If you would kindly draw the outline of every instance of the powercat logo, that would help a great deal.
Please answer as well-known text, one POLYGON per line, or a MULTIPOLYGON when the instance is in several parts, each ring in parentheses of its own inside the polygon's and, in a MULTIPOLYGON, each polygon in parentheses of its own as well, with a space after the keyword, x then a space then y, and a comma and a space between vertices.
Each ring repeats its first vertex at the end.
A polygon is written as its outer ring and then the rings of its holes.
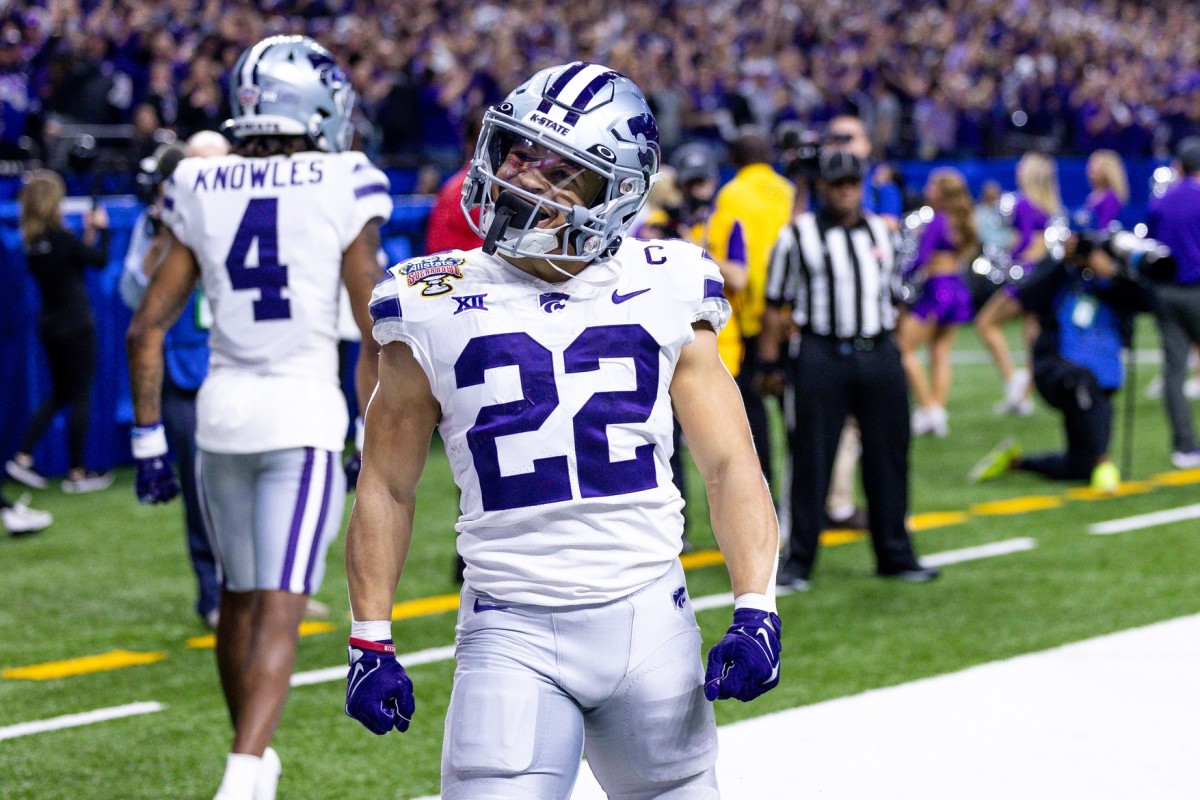
POLYGON ((557 122, 537 113, 532 113, 528 120, 533 123, 549 129, 559 134, 564 135, 568 134, 572 127, 558 122, 557 122))

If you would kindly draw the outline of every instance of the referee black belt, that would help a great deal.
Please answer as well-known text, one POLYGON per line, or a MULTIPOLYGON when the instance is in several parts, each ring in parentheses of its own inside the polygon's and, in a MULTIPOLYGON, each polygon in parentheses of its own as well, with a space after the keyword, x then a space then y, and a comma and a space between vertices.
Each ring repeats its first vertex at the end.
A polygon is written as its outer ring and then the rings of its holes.
POLYGON ((810 338, 834 347, 844 354, 855 351, 864 352, 873 350, 882 343, 890 338, 890 331, 884 331, 874 336, 839 337, 814 333, 805 327, 802 331, 802 338, 810 338))

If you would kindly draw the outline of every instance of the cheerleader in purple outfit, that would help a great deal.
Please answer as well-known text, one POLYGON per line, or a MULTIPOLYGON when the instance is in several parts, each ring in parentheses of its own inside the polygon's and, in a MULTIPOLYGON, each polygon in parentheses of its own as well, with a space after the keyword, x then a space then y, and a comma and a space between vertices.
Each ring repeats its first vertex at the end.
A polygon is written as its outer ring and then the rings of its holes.
POLYGON ((916 258, 908 270, 909 274, 920 273, 924 279, 923 289, 919 299, 899 321, 899 345, 908 380, 918 402, 912 417, 912 433, 917 436, 932 433, 942 438, 949 433, 946 404, 951 382, 951 350, 958 326, 970 321, 972 316, 971 294, 961 274, 961 264, 978 250, 979 244, 974 222, 972 200, 962 175, 954 169, 938 169, 931 174, 925 191, 927 201, 936 213, 921 233, 916 258), (929 349, 930 378, 917 356, 917 349, 927 342, 929 349))
MULTIPOLYGON (((1018 163, 1016 173, 1019 194, 1012 213, 1015 240, 1011 250, 1013 263, 1022 266, 1027 275, 1046 254, 1044 233, 1051 216, 1060 212, 1061 206, 1055 162, 1043 154, 1030 152, 1025 154, 1018 163)), ((982 307, 976 318, 977 332, 995 361, 1004 385, 1004 399, 996 408, 997 413, 1029 416, 1034 410, 1028 369, 1015 369, 1002 327, 1004 323, 1021 314, 1022 310, 1016 298, 1016 286, 1008 285, 1001 291, 995 292, 982 307)), ((1030 348, 1037 334, 1037 321, 1027 313, 1024 317, 1025 340, 1030 348)))
POLYGON ((1117 220, 1122 207, 1128 200, 1128 183, 1125 169, 1119 155, 1111 150, 1097 150, 1090 155, 1086 167, 1086 175, 1092 190, 1087 197, 1084 209, 1088 222, 1088 227, 1094 230, 1104 230, 1113 222, 1117 220))

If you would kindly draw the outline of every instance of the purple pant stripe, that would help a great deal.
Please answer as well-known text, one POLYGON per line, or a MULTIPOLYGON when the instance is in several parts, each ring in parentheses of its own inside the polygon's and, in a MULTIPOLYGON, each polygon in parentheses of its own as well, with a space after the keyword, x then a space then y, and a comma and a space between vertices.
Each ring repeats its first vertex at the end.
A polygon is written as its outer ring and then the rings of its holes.
POLYGON ((305 461, 298 491, 280 583, 280 591, 290 591, 290 578, 294 562, 305 511, 307 506, 314 458, 314 448, 305 448, 305 461))
POLYGON ((312 579, 315 566, 321 546, 327 515, 329 508, 335 465, 333 452, 327 452, 327 464, 324 487, 320 509, 311 545, 304 583, 304 592, 309 595, 313 594, 312 579))

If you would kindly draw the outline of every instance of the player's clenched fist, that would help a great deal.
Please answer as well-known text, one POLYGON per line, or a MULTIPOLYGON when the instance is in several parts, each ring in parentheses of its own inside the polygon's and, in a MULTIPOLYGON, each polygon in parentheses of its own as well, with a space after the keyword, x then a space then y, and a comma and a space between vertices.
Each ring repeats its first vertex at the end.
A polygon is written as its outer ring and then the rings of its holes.
POLYGON ((349 668, 345 709, 346 714, 362 723, 367 729, 378 735, 384 735, 394 728, 402 733, 409 728, 415 705, 412 682, 395 656, 395 647, 390 640, 376 641, 349 637, 349 668))
POLYGON ((733 698, 746 702, 752 700, 776 686, 779 680, 781 647, 780 642, 781 622, 776 613, 743 607, 734 612, 733 623, 722 640, 709 651, 705 683, 705 697, 710 701, 733 698))

